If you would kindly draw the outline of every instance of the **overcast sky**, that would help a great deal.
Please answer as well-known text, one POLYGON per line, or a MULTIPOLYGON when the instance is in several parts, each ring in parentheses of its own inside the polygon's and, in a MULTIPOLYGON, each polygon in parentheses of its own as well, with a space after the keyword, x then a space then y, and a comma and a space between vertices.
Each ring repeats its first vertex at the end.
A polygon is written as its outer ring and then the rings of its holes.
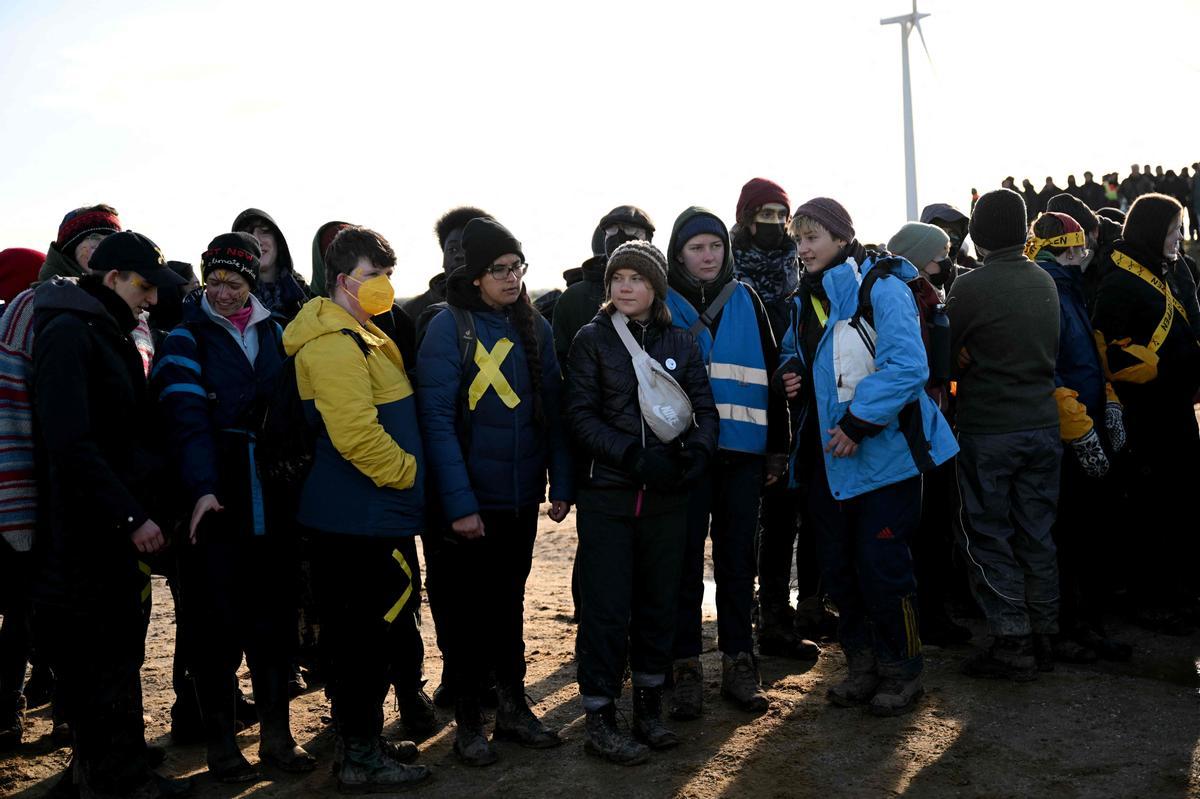
MULTIPOLYGON (((279 221, 301 273, 309 273, 312 234, 324 220, 346 220, 376 228, 391 241, 400 258, 394 282, 400 295, 416 294, 441 264, 431 225, 440 213, 456 204, 477 204, 501 219, 525 245, 531 287, 560 285, 560 273, 585 259, 598 217, 617 204, 639 204, 655 219, 663 249, 673 220, 689 204, 707 205, 731 224, 739 189, 752 176, 770 177, 785 186, 794 207, 814 195, 832 195, 848 207, 863 241, 884 240, 905 221, 899 32, 878 20, 910 11, 906 0, 857 0, 851 3, 603 2, 304 3, 300 2, 41 2, 5 0, 0 5, 0 168, 4 189, 0 246, 47 247, 67 209, 103 201, 116 206, 125 225, 153 237, 171 259, 192 261, 247 206, 263 207, 279 221)), ((991 189, 1007 174, 1033 179, 1127 169, 1132 160, 1177 169, 1200 159, 1195 98, 1200 76, 1200 1, 1154 0, 1117 4, 1031 0, 922 0, 930 62, 912 35, 919 205, 940 200, 967 208, 970 188, 991 189)))

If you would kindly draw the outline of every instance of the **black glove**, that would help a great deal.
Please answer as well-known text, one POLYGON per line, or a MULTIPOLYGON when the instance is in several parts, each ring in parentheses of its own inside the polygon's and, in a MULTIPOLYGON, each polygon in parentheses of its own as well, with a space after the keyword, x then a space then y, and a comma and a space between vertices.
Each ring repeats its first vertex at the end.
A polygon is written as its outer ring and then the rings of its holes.
POLYGON ((691 487, 698 479, 704 475, 708 468, 710 459, 706 451, 700 449, 683 449, 680 454, 681 466, 681 476, 678 487, 686 488, 691 487))
POLYGON ((623 461, 633 473, 639 482, 648 487, 660 490, 668 490, 677 486, 682 476, 679 464, 673 459, 655 450, 635 446, 624 456, 623 461))

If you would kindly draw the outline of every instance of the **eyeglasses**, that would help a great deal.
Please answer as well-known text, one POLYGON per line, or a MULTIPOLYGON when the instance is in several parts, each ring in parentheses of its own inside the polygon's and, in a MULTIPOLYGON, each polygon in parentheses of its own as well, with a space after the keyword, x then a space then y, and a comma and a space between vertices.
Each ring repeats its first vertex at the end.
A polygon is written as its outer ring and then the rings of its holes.
POLYGON ((612 224, 605 227, 604 232, 606 237, 617 235, 620 232, 626 235, 631 236, 639 240, 646 240, 647 236, 647 231, 643 228, 639 226, 630 224, 612 224))
POLYGON ((492 264, 486 271, 494 279, 498 281, 507 280, 511 275, 521 279, 528 269, 528 264, 520 261, 513 264, 509 265, 492 264))

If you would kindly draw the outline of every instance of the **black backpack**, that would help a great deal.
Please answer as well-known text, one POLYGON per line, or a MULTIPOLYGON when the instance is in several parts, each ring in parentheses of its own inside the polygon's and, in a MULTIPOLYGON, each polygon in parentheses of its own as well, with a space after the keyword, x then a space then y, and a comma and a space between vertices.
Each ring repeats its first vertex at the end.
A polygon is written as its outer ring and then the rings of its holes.
MULTIPOLYGON (((296 371, 296 355, 289 355, 283 362, 277 381, 265 404, 256 437, 255 456, 259 477, 266 489, 296 500, 314 461, 318 428, 308 424, 303 402, 299 395, 296 371)), ((365 357, 370 355, 370 347, 357 332, 343 328, 342 333, 353 339, 365 357)))
MULTIPOLYGON (((932 319, 920 319, 921 325, 929 327, 926 351, 929 368, 929 386, 943 386, 951 377, 949 320, 944 305, 940 304, 934 308, 932 319)), ((892 277, 891 266, 900 259, 887 254, 880 254, 879 258, 863 278, 859 288, 857 309, 849 323, 863 335, 859 321, 864 318, 874 331, 873 307, 870 297, 874 283, 881 278, 892 277)), ((916 289, 909 283, 915 299, 920 307, 916 289)), ((874 346, 868 342, 868 348, 874 356, 874 346)))

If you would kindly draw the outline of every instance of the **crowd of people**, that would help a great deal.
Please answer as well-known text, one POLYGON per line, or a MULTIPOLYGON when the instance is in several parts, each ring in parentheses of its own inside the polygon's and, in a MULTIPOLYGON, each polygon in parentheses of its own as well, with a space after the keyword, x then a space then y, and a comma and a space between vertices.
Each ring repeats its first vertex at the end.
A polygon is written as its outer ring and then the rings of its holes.
POLYGON ((204 743, 210 775, 227 784, 259 780, 261 766, 301 774, 317 765, 291 734, 288 702, 318 678, 331 702, 336 783, 343 792, 400 790, 431 778, 414 741, 385 739, 383 701, 394 688, 404 730, 418 740, 438 728, 435 706, 454 709, 454 754, 472 767, 497 762, 497 740, 543 750, 564 741, 532 711, 525 689, 524 598, 542 506, 555 524, 575 509, 578 540, 572 580, 586 751, 628 766, 681 742, 669 723, 704 717, 702 638, 705 544, 711 538, 722 699, 750 715, 768 710, 758 657, 817 660, 822 638, 837 637, 848 666, 827 700, 884 717, 910 712, 923 696, 922 644, 963 645, 973 637, 962 616, 982 615, 991 640, 961 662, 965 675, 1026 681, 1065 663, 1130 659, 1131 647, 1109 636, 1104 621, 1115 611, 1160 634, 1188 635, 1200 621, 1193 537, 1175 534, 1200 463, 1194 402, 1200 387, 1200 310, 1196 264, 1181 250, 1189 204, 1138 169, 1111 194, 1090 180, 1041 200, 1007 186, 972 199, 970 214, 934 203, 878 246, 861 242, 849 210, 829 196, 794 205, 778 183, 755 177, 741 189, 732 228, 705 207, 680 212, 660 250, 649 214, 629 204, 601 217, 582 266, 564 273, 568 288, 530 300, 523 243, 482 208, 455 207, 435 222, 443 266, 420 297, 397 302, 391 280, 397 257, 382 234, 342 221, 324 223, 313 236, 311 285, 297 273, 284 233, 267 212, 247 208, 192 264, 172 261, 104 204, 68 212, 46 253, 13 248, 0 253, 0 497, 0 747, 21 745, 23 708, 51 702, 55 737, 74 749, 57 791, 80 796, 181 796, 190 783, 157 775, 164 752, 145 743, 140 677, 154 573, 168 576, 177 617, 171 736, 175 743, 204 743), (443 663, 437 691, 426 694, 418 606, 427 598, 443 663), (237 731, 259 724, 259 767, 239 749, 237 731), (629 681, 633 719, 621 725, 615 707, 629 681), (241 695, 237 673, 246 658, 254 702, 241 695), (496 709, 490 737, 483 708, 496 709))

